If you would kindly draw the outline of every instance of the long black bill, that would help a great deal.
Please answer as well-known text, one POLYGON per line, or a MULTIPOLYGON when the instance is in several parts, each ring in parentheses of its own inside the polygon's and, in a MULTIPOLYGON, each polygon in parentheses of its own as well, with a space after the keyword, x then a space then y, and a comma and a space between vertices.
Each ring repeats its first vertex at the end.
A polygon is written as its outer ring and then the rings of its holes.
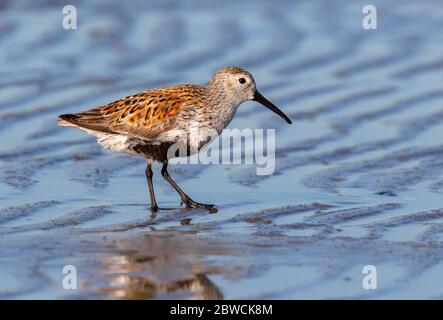
POLYGON ((278 108, 257 91, 255 91, 255 94, 253 100, 258 102, 260 103, 283 118, 288 124, 292 124, 292 121, 278 108))

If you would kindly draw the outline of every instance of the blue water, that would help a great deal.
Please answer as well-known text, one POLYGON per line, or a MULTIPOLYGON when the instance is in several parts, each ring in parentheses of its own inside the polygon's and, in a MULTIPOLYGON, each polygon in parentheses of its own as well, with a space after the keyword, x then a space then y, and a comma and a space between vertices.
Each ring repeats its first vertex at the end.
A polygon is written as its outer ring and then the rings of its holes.
POLYGON ((442 41, 443 14, 438 1, 413 1, 407 5, 385 1, 374 1, 379 13, 377 30, 365 30, 361 26, 363 1, 248 1, 201 1, 155 1, 77 1, 78 30, 63 30, 63 2, 14 1, 5 3, 0 10, 0 299, 69 299, 74 298, 125 299, 219 299, 223 298, 296 299, 323 299, 340 298, 381 299, 424 298, 441 299, 443 292, 436 284, 442 276, 443 186, 442 166, 443 91, 441 87, 442 41), (246 68, 254 75, 258 89, 294 120, 292 127, 254 102, 243 104, 229 128, 276 129, 276 174, 257 177, 255 165, 171 165, 170 172, 184 190, 197 200, 218 205, 217 214, 179 208, 179 197, 161 178, 159 165, 155 165, 155 189, 160 206, 174 208, 150 214, 143 160, 100 150, 94 139, 75 129, 55 126, 58 114, 82 111, 152 87, 181 83, 205 83, 217 68, 232 64, 246 68), (63 289, 63 266, 70 264, 77 268, 77 290, 63 289), (377 290, 365 290, 362 285, 364 265, 377 267, 377 290))

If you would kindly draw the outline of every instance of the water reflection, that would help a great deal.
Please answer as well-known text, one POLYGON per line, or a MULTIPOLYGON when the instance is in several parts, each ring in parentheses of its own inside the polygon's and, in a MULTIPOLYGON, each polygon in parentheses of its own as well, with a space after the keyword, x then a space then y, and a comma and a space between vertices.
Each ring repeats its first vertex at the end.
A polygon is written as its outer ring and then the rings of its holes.
POLYGON ((121 255, 105 258, 102 263, 103 270, 106 275, 105 287, 98 290, 107 298, 126 299, 191 299, 195 300, 208 299, 224 299, 223 295, 219 288, 209 279, 208 273, 218 274, 222 272, 217 268, 205 269, 197 255, 198 249, 194 252, 184 255, 177 254, 181 247, 172 248, 166 240, 166 246, 156 241, 157 246, 153 246, 150 250, 153 254, 143 256, 131 251, 121 255))

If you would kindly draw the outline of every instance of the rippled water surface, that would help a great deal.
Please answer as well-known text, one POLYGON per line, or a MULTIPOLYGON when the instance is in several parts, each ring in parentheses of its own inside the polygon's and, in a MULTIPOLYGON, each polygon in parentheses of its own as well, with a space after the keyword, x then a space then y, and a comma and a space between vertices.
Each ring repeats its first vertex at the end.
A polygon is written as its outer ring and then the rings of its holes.
POLYGON ((63 30, 63 1, 0 1, 0 298, 92 298, 187 299, 256 298, 260 299, 329 298, 443 298, 441 279, 443 275, 443 55, 443 13, 441 1, 373 1, 379 13, 377 30, 364 30, 361 26, 363 1, 212 1, 170 1, 70 1, 77 7, 79 30, 63 30), (242 105, 230 128, 276 128, 277 152, 275 175, 257 176, 253 165, 171 165, 170 173, 195 200, 218 204, 218 213, 179 209, 179 198, 156 171, 155 186, 161 206, 177 208, 150 215, 143 160, 100 150, 94 139, 75 129, 56 127, 56 115, 84 110, 148 88, 176 83, 204 83, 218 67, 234 64, 244 67, 253 73, 260 91, 287 113, 296 122, 290 127, 264 108, 252 103, 242 105), (363 265, 377 266, 378 290, 362 289, 363 265), (78 290, 63 290, 63 266, 72 265, 77 268, 78 290))

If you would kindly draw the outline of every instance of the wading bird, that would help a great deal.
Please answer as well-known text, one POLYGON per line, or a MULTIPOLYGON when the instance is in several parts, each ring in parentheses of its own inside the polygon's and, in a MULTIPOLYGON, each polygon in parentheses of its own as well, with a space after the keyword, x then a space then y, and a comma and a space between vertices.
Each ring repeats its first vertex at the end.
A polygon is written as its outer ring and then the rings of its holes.
POLYGON ((155 161, 162 163, 161 174, 172 186, 180 196, 183 203, 189 208, 204 208, 211 211, 216 210, 214 206, 197 202, 190 198, 174 181, 168 173, 168 159, 178 156, 177 152, 170 152, 171 147, 179 141, 185 141, 186 157, 197 152, 210 141, 205 137, 190 134, 191 123, 197 123, 200 131, 211 130, 220 134, 233 118, 240 104, 249 100, 257 101, 283 118, 289 124, 293 123, 286 115, 257 91, 254 79, 249 72, 241 68, 232 66, 219 69, 205 86, 187 84, 148 90, 80 113, 60 115, 59 125, 76 127, 96 137, 99 144, 105 149, 140 156, 146 159, 148 163, 145 171, 151 203, 151 209, 154 213, 159 209, 155 197, 152 178, 153 177, 152 164, 155 161))

